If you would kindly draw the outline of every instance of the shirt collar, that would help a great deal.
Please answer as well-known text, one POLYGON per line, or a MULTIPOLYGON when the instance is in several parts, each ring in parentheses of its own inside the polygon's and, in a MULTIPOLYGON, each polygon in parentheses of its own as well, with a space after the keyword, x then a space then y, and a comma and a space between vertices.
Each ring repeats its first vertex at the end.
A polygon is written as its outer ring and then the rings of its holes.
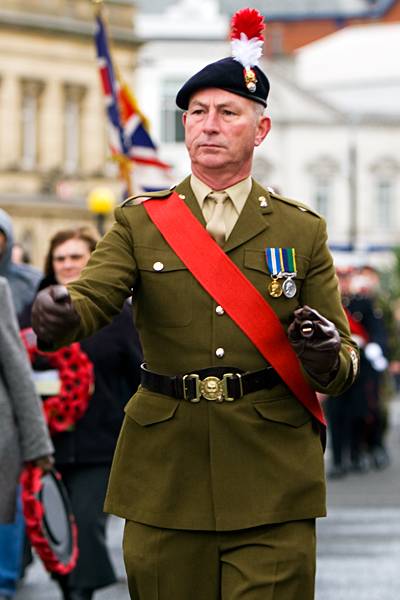
MULTIPOLYGON (((252 187, 252 180, 250 176, 229 187, 225 190, 228 194, 238 214, 240 214, 249 195, 252 187)), ((202 211, 203 209, 204 201, 212 189, 193 174, 192 173, 190 182, 192 189, 202 211)))

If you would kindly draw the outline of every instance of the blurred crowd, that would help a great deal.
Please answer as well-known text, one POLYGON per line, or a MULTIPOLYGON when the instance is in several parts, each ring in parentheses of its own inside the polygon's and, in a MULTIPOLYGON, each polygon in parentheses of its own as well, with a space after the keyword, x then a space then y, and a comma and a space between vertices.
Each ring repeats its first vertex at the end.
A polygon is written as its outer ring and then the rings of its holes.
POLYGON ((329 478, 341 478, 350 472, 365 473, 372 469, 384 469, 390 464, 390 458, 386 441, 389 424, 389 403, 399 386, 400 368, 400 324, 398 307, 392 303, 382 288, 380 273, 368 264, 357 267, 341 268, 337 270, 342 297, 342 301, 349 320, 352 336, 357 342, 360 349, 360 374, 351 388, 339 397, 327 397, 324 402, 331 448, 331 461, 327 473, 329 478))

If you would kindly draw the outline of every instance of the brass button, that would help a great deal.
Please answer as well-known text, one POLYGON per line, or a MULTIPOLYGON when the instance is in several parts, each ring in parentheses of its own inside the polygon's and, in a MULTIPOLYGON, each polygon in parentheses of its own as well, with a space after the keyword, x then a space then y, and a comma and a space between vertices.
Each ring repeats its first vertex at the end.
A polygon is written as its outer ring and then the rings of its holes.
POLYGON ((223 358, 225 353, 225 350, 221 347, 220 347, 216 349, 215 353, 217 358, 223 358))
POLYGON ((153 270, 158 271, 162 271, 164 268, 164 264, 162 262, 158 261, 153 264, 153 270))
POLYGON ((215 310, 216 314, 219 315, 219 316, 224 315, 225 312, 222 306, 218 305, 215 310))

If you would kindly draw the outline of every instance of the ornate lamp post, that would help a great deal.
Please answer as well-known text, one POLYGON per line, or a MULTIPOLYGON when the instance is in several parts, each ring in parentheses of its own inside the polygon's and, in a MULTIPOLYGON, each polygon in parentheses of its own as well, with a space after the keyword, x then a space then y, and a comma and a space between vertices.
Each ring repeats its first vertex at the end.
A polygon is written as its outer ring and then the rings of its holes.
POLYGON ((100 235, 103 236, 105 232, 105 220, 107 215, 111 213, 116 203, 115 195, 112 189, 105 187, 97 187, 90 192, 87 199, 88 208, 95 216, 97 228, 100 235))

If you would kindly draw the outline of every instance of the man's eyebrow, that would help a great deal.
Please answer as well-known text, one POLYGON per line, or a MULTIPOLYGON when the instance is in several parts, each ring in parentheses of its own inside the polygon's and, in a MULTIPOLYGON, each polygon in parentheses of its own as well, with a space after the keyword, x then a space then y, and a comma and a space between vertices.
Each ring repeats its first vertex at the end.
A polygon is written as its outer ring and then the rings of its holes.
MULTIPOLYGON (((240 108, 232 101, 228 101, 216 104, 216 107, 220 109, 221 108, 225 108, 234 109, 238 110, 240 108)), ((191 103, 189 108, 193 107, 195 105, 204 108, 208 108, 209 104, 203 102, 198 100, 193 100, 191 103)))
POLYGON ((193 105, 200 106, 206 108, 208 106, 207 104, 202 102, 198 100, 192 100, 190 104, 189 108, 193 106, 193 105))

